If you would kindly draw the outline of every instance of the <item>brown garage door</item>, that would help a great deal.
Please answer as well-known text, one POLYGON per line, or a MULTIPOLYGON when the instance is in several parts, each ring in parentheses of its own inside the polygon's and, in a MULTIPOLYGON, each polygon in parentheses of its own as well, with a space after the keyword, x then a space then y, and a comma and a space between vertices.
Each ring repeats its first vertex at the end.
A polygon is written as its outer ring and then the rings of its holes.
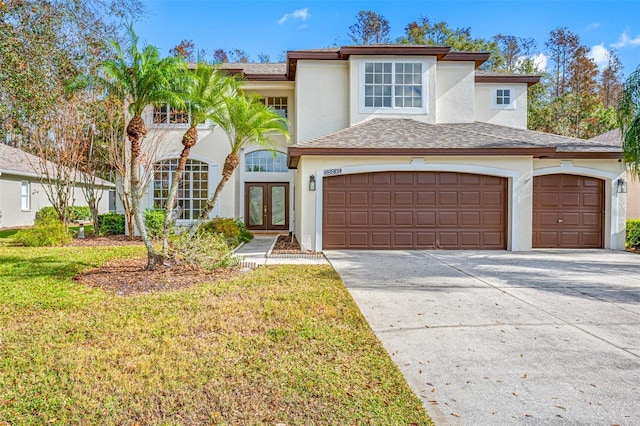
POLYGON ((562 174, 556 174, 534 177, 533 230, 533 248, 603 248, 604 185, 602 180, 590 177, 562 174))
POLYGON ((323 180, 323 249, 347 248, 392 249, 416 248, 449 249, 506 249, 506 179, 497 177, 447 172, 381 172, 327 177, 323 180))

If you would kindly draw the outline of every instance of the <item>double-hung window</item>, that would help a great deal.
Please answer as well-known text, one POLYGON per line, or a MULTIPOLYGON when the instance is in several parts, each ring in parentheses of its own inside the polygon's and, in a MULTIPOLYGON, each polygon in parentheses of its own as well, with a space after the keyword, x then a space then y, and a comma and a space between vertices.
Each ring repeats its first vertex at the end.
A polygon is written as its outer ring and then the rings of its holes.
POLYGON ((425 65, 421 62, 364 62, 363 66, 364 88, 363 105, 365 113, 383 110, 394 111, 423 110, 425 105, 424 90, 424 77, 425 65))

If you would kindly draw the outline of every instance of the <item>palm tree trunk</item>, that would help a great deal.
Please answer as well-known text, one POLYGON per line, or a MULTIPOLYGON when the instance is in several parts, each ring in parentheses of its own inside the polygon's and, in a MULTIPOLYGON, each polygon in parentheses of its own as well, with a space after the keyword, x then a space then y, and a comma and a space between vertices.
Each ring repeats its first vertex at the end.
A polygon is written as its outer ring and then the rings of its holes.
POLYGON ((188 239, 192 238, 207 219, 215 206, 221 192, 225 185, 229 180, 236 168, 238 167, 239 161, 237 153, 232 151, 226 158, 223 168, 222 176, 212 197, 208 199, 206 205, 198 218, 191 226, 188 233, 188 239))
POLYGON ((159 258, 155 253, 147 232, 140 204, 141 194, 139 171, 139 162, 141 147, 141 140, 146 134, 146 128, 143 121, 140 117, 133 117, 127 127, 127 135, 131 143, 130 173, 132 200, 132 207, 135 224, 147 250, 148 260, 146 270, 152 270, 156 269, 159 258))
POLYGON ((182 139, 183 149, 180 155, 178 163, 173 178, 165 206, 165 218, 163 226, 162 239, 162 255, 165 259, 168 255, 168 248, 171 225, 174 220, 172 216, 172 213, 176 203, 177 190, 182 179, 182 177, 191 148, 194 146, 198 139, 198 132, 196 127, 190 127, 185 133, 182 139))

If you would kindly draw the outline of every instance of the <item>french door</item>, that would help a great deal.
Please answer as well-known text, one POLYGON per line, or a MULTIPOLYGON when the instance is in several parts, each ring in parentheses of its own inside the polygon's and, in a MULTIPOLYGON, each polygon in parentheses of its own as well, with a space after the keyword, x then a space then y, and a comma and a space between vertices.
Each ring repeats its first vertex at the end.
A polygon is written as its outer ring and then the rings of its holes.
POLYGON ((289 183, 275 183, 269 182, 257 183, 253 182, 251 183, 245 183, 245 223, 248 229, 255 230, 289 230, 289 183))

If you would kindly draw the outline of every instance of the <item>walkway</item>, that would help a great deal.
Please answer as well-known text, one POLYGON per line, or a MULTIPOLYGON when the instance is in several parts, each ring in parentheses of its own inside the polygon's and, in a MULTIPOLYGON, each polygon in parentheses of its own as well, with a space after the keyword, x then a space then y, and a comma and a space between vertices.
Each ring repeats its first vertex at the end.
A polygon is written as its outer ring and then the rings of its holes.
POLYGON ((268 257, 271 250, 277 239, 277 235, 272 235, 264 236, 260 235, 255 237, 252 241, 246 243, 236 251, 237 255, 244 259, 243 264, 252 267, 262 265, 289 264, 329 265, 329 263, 323 255, 286 255, 286 257, 268 257))

